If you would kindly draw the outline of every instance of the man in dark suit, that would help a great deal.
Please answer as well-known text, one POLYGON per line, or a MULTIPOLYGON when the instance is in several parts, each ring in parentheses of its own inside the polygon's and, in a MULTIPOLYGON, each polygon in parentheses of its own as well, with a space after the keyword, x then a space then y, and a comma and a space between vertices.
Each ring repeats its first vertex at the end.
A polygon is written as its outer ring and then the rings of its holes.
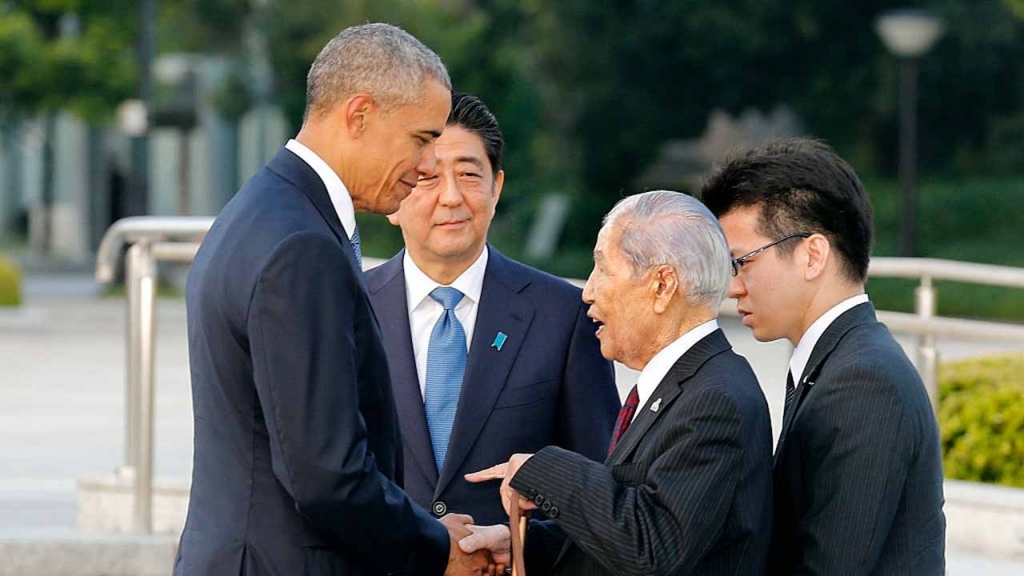
POLYGON ((762 342, 786 337, 795 347, 790 364, 782 429, 774 461, 774 524, 769 569, 771 574, 943 575, 944 567, 943 477, 937 424, 919 375, 884 325, 878 323, 864 288, 872 242, 872 211, 866 192, 852 168, 823 143, 798 139, 775 142, 728 162, 704 185, 703 200, 721 221, 735 259, 736 274, 729 288, 744 322, 762 342))
MULTIPOLYGON (((583 293, 600 340, 602 354, 642 371, 620 413, 608 460, 602 464, 557 447, 547 447, 534 455, 517 454, 507 463, 468 477, 474 482, 503 477, 502 493, 508 502, 517 497, 521 509, 538 508, 549 520, 530 523, 525 552, 526 567, 530 573, 572 575, 762 575, 768 547, 771 516, 771 430, 767 404, 749 364, 732 351, 715 318, 732 274, 728 250, 721 228, 707 209, 691 196, 662 190, 625 198, 609 214, 595 244, 595 265, 583 293)), ((470 527, 475 533, 459 542, 465 550, 488 548, 507 563, 508 527, 470 527)))
POLYGON ((306 116, 300 133, 239 191, 219 215, 198 252, 187 285, 188 332, 195 419, 194 469, 188 515, 175 566, 175 575, 332 575, 481 573, 487 560, 463 555, 447 532, 462 534, 457 516, 438 522, 399 489, 398 433, 386 359, 375 318, 363 285, 354 209, 391 214, 413 187, 419 174, 433 171, 432 145, 443 129, 450 106, 450 80, 440 59, 413 37, 393 26, 373 24, 346 29, 326 45, 314 62, 308 76, 306 116))
POLYGON ((505 461, 515 452, 534 452, 551 443, 596 459, 604 455, 619 406, 611 364, 601 357, 599 346, 580 299, 580 290, 561 280, 507 258, 487 244, 487 234, 503 187, 503 140, 497 121, 481 100, 471 95, 455 93, 446 128, 434 147, 437 164, 432 172, 421 177, 415 190, 389 219, 401 228, 406 248, 383 265, 367 272, 366 279, 372 303, 379 318, 389 359, 404 448, 405 489, 413 499, 440 516, 450 510, 470 514, 478 523, 493 524, 507 518, 494 488, 467 483, 462 475, 505 461), (451 317, 432 295, 454 290, 459 298, 451 317), (444 326, 459 332, 447 350, 442 337, 444 326), (455 367, 441 375, 438 365, 448 366, 451 357, 455 367))

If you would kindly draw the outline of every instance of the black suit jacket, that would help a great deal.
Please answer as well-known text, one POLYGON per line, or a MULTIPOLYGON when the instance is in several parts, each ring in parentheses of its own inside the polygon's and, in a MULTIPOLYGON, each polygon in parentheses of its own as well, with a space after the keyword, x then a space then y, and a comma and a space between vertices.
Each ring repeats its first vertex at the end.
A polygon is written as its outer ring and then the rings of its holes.
POLYGON ((224 207, 205 239, 190 270, 186 297, 195 425, 194 464, 188 515, 175 566, 175 575, 186 576, 416 573, 443 574, 449 549, 447 531, 397 487, 399 438, 385 354, 353 251, 322 181, 306 163, 284 148, 224 207))
POLYGON ((864 303, 848 311, 835 320, 815 345, 798 389, 797 408, 783 443, 778 449, 774 471, 775 514, 770 566, 771 574, 821 574, 941 576, 944 572, 943 476, 937 426, 927 394, 914 367, 884 325, 877 322, 872 304, 864 303))
POLYGON ((513 261, 488 245, 489 253, 466 370, 444 468, 438 472, 432 450, 412 347, 403 264, 404 251, 365 275, 370 297, 382 326, 383 338, 391 366, 392 381, 402 432, 405 465, 404 488, 416 501, 439 515, 449 511, 471 514, 479 525, 507 522, 498 493, 491 484, 469 484, 462 476, 506 461, 513 453, 533 453, 548 445, 561 446, 594 459, 604 459, 619 406, 612 365, 602 357, 593 322, 587 317, 580 290, 560 279, 513 261), (491 345, 499 331, 508 336, 500 349, 491 345))
POLYGON ((763 575, 771 520, 771 429, 767 403, 747 361, 734 353, 720 329, 698 342, 677 361, 623 436, 604 465, 558 448, 547 447, 527 461, 512 479, 510 486, 533 500, 551 520, 531 523, 527 540, 526 561, 531 574, 644 576, 653 575, 763 575))

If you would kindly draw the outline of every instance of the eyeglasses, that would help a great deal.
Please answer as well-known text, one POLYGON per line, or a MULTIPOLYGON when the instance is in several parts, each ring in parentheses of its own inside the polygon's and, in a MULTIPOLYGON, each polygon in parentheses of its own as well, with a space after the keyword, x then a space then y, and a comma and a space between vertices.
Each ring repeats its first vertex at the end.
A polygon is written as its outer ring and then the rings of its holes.
POLYGON ((752 251, 737 258, 732 259, 733 276, 737 276, 739 272, 742 268, 750 259, 766 250, 783 242, 795 238, 807 238, 811 236, 811 233, 795 233, 781 238, 752 251))

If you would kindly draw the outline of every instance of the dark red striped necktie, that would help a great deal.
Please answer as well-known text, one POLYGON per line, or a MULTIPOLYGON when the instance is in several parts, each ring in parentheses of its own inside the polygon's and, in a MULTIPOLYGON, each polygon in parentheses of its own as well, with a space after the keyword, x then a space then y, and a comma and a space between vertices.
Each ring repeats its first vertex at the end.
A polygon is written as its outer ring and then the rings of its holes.
POLYGON ((632 420, 638 406, 639 400, 637 387, 634 386, 625 400, 617 419, 613 431, 613 436, 608 451, 609 455, 613 451, 616 445, 629 426, 632 420))

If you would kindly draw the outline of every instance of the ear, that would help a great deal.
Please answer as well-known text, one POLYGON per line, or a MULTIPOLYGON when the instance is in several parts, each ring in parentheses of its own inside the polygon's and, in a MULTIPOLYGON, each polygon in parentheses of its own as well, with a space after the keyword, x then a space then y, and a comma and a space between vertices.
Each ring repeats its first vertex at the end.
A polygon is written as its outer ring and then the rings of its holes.
POLYGON ((825 271, 829 261, 831 253, 831 246, 829 241, 824 235, 816 233, 809 237, 805 242, 806 261, 805 272, 805 280, 814 280, 820 277, 825 271))
POLYGON ((503 170, 499 170, 495 177, 493 186, 493 190, 494 206, 496 206, 500 198, 503 187, 504 179, 505 174, 503 170))
POLYGON ((347 101, 344 108, 344 118, 348 134, 353 139, 359 139, 364 135, 367 127, 369 116, 378 108, 371 95, 361 93, 352 96, 347 101))
POLYGON ((650 283, 651 293, 654 299, 654 311, 657 313, 664 313, 669 307, 674 297, 680 290, 680 280, 674 269, 667 265, 660 265, 652 272, 650 283))

